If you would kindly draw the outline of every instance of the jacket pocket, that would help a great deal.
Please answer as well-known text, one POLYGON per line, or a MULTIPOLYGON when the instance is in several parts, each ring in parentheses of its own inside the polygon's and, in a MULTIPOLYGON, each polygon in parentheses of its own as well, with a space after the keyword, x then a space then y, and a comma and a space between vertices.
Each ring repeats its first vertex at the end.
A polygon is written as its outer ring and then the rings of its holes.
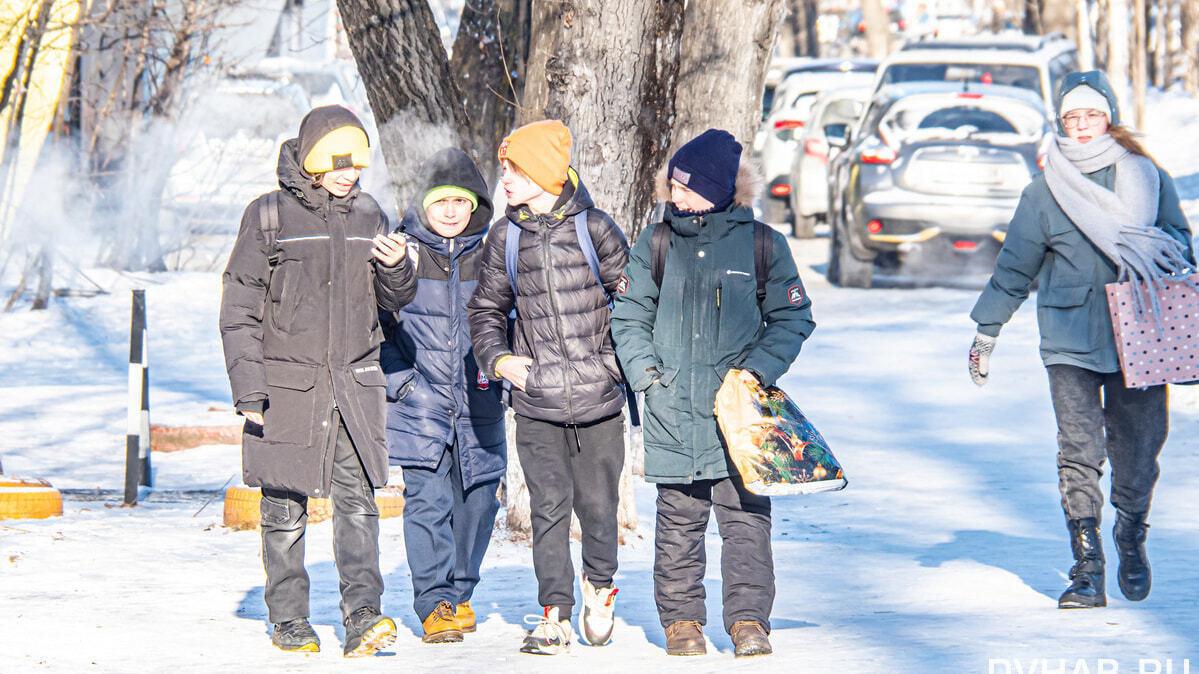
POLYGON ((757 288, 755 279, 734 275, 726 275, 717 290, 718 344, 722 351, 738 350, 756 340, 761 326, 761 316, 758 308, 756 294, 757 288))
POLYGON ((645 392, 645 406, 644 431, 646 440, 651 443, 683 446, 682 427, 687 427, 685 415, 679 412, 676 392, 670 388, 678 374, 678 368, 672 368, 664 365, 657 381, 651 384, 645 392))
POLYGON ((1091 286, 1069 286, 1065 287, 1048 287, 1038 293, 1038 317, 1042 350, 1058 353, 1089 353, 1095 349, 1099 329, 1111 330, 1110 326, 1105 328, 1089 300, 1093 290, 1091 286))
POLYGON ((273 323, 277 330, 289 332, 295 324, 296 318, 300 303, 300 277, 302 273, 301 261, 294 259, 283 259, 271 275, 269 292, 272 302, 273 323))
POLYGON ((266 360, 264 364, 268 388, 268 403, 264 411, 263 437, 265 441, 305 445, 311 444, 316 399, 314 388, 319 369, 317 365, 266 360))

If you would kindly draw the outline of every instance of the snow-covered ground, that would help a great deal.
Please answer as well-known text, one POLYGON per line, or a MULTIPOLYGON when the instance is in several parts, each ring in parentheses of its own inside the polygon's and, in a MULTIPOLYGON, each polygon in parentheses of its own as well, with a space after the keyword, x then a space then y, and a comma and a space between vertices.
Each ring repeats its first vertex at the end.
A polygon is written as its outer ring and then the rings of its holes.
MULTIPOLYGON (((149 305, 152 421, 168 425, 233 423, 217 330, 219 275, 194 273, 131 276, 91 272, 111 295, 56 300, 49 311, 0 314, 0 458, 7 473, 47 478, 69 492, 61 519, 0 522, 0 671, 390 671, 410 667, 440 671, 722 671, 727 669, 828 672, 1184 672, 1191 659, 1199 673, 1199 532, 1192 496, 1199 491, 1199 387, 1172 388, 1172 433, 1163 453, 1149 539, 1155 590, 1140 604, 1123 600, 1110 565, 1108 609, 1060 612, 1055 606, 1071 561, 1056 483, 1055 430, 1031 305, 1021 310, 1000 337, 988 386, 978 390, 966 375, 966 353, 975 328, 967 317, 978 288, 833 289, 821 279, 826 241, 796 242, 819 328, 782 384, 821 430, 844 466, 851 485, 842 492, 774 499, 774 546, 779 589, 773 613, 773 657, 735 661, 720 622, 719 538, 709 536, 709 656, 668 658, 651 593, 653 487, 637 485, 641 530, 620 549, 618 619, 613 645, 602 649, 577 645, 562 659, 519 655, 523 616, 538 609, 528 545, 494 539, 474 601, 480 628, 461 645, 421 645, 398 519, 382 521, 384 608, 400 622, 400 639, 389 652, 369 661, 342 661, 337 588, 329 522, 309 527, 308 564, 312 580, 312 619, 325 648, 315 656, 286 655, 269 645, 258 534, 224 529, 219 498, 202 508, 207 496, 240 471, 237 447, 215 446, 153 456, 157 486, 136 509, 118 508, 124 458, 129 288, 145 286, 149 305)), ((1155 94, 1149 106, 1148 147, 1177 180, 1192 222, 1199 222, 1199 103, 1175 94, 1155 94)), ((1114 561, 1108 507, 1104 527, 1107 555, 1114 561)))

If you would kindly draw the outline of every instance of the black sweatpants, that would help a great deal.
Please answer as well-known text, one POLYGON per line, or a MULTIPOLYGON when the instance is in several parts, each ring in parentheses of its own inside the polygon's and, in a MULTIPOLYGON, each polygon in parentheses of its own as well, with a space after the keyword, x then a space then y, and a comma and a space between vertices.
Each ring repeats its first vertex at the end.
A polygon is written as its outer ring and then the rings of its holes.
POLYGON ((1166 385, 1136 389, 1125 388, 1122 373, 1101 373, 1074 366, 1060 364, 1047 366, 1054 409, 1057 418, 1059 451, 1057 460, 1062 506, 1068 520, 1092 517, 1099 519, 1103 503, 1099 482, 1105 457, 1111 461, 1112 505, 1126 513, 1136 515, 1148 512, 1153 490, 1159 474, 1157 458, 1168 434, 1168 405, 1166 385))
MULTIPOLYGON (((379 610, 383 584, 379 567, 378 512, 373 489, 340 415, 335 412, 331 427, 336 428, 336 436, 331 438, 334 455, 331 488, 334 557, 340 580, 341 608, 343 620, 354 610, 366 606, 379 610)), ((304 566, 304 543, 307 520, 307 497, 300 493, 264 488, 260 506, 263 561, 267 576, 264 596, 271 622, 276 624, 309 615, 309 578, 304 566)))
POLYGON ((705 538, 710 513, 714 506, 722 543, 721 558, 724 627, 727 633, 736 621, 749 620, 759 621, 767 632, 775 593, 775 582, 771 545, 771 505, 768 497, 753 494, 746 490, 739 475, 726 478, 696 481, 688 484, 658 484, 654 574, 655 598, 662 626, 666 627, 677 621, 690 619, 706 625, 704 578, 707 564, 705 538))
POLYGON ((542 607, 558 607, 560 617, 570 616, 574 605, 574 572, 570 554, 569 539, 572 510, 578 515, 581 527, 583 572, 595 587, 610 587, 617 568, 619 479, 624 459, 624 439, 623 418, 619 416, 577 428, 569 427, 517 415, 515 432, 518 454, 530 493, 534 569, 538 582, 538 601, 542 607))

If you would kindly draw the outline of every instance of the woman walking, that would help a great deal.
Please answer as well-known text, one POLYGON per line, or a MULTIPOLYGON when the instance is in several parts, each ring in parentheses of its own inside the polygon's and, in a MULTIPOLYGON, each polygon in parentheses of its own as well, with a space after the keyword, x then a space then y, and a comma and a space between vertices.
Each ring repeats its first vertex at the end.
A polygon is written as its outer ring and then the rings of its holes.
POLYGON ((1158 167, 1125 127, 1120 126, 1118 105, 1108 79, 1098 70, 1067 75, 1059 93, 1059 133, 1050 145, 1046 170, 1024 190, 991 278, 970 315, 979 328, 970 351, 969 370, 976 385, 987 383, 989 358, 1001 328, 1029 294, 1031 284, 1037 280, 1041 356, 1046 366, 1058 429, 1058 472, 1062 506, 1067 520, 1075 563, 1070 572, 1071 584, 1059 599, 1059 608, 1105 607, 1104 559, 1099 532, 1103 495, 1098 484, 1105 458, 1112 462, 1110 499, 1118 514, 1113 533, 1119 558, 1118 580, 1123 595, 1134 602, 1146 598, 1150 588, 1150 570, 1145 551, 1146 519, 1158 473, 1157 458, 1169 430, 1166 386, 1126 389, 1120 370, 1104 286, 1126 276, 1135 280, 1154 280, 1193 268, 1190 230, 1170 176, 1158 167))

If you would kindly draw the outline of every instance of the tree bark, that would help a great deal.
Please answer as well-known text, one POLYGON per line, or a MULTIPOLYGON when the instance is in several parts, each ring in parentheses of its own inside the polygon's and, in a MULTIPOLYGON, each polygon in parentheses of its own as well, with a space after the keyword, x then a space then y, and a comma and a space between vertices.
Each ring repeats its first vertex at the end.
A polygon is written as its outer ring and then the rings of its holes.
POLYGON ((451 70, 461 93, 463 106, 471 123, 467 134, 471 154, 488 184, 494 184, 498 176, 498 166, 495 151, 502 139, 513 127, 523 87, 530 32, 531 0, 472 0, 464 4, 450 62, 451 70))
POLYGON ((1096 45, 1093 37, 1090 16, 1090 7, 1089 0, 1076 0, 1075 14, 1077 21, 1077 27, 1079 58, 1080 69, 1084 71, 1095 69, 1095 53, 1096 45))
POLYGON ((815 57, 819 55, 819 47, 815 27, 815 22, 819 15, 815 0, 785 0, 786 13, 779 30, 777 43, 779 56, 789 57, 802 56, 815 57))
POLYGON ((413 197, 420 161, 448 145, 469 149, 462 134, 469 124, 435 20, 426 0, 337 0, 351 50, 362 78, 379 131, 381 146, 397 203, 402 209, 413 197))
POLYGON ((1041 34, 1048 34, 1054 32, 1062 32, 1069 38, 1077 43, 1079 34, 1078 30, 1077 11, 1074 0, 1039 0, 1041 34))
POLYGON ((872 58, 882 60, 891 50, 891 40, 888 17, 883 7, 881 0, 861 0, 862 16, 865 24, 868 55, 872 58))
POLYGON ((1148 51, 1146 17, 1146 0, 1133 0, 1133 24, 1132 43, 1130 47, 1130 54, 1132 97, 1134 116, 1133 126, 1140 128, 1143 124, 1144 117, 1145 95, 1148 84, 1148 51))
POLYGON ((1199 0, 1183 0, 1182 15, 1183 47, 1185 54, 1186 69, 1185 74, 1185 88, 1194 97, 1199 95, 1199 0))
MULTIPOLYGON (((1131 88, 1129 82, 1129 61, 1130 31, 1129 0, 1108 0, 1108 59, 1106 71, 1111 81, 1117 97, 1123 108, 1122 115, 1135 114, 1135 110, 1131 105, 1131 88)), ((1135 126, 1136 120, 1125 119, 1123 123, 1135 126)))
POLYGON ((674 147, 680 145, 709 128, 720 128, 728 131, 748 150, 761 118, 761 106, 765 77, 779 25, 785 8, 782 0, 742 0, 738 2, 689 2, 686 10, 680 72, 676 100, 678 116, 674 129, 674 147))

